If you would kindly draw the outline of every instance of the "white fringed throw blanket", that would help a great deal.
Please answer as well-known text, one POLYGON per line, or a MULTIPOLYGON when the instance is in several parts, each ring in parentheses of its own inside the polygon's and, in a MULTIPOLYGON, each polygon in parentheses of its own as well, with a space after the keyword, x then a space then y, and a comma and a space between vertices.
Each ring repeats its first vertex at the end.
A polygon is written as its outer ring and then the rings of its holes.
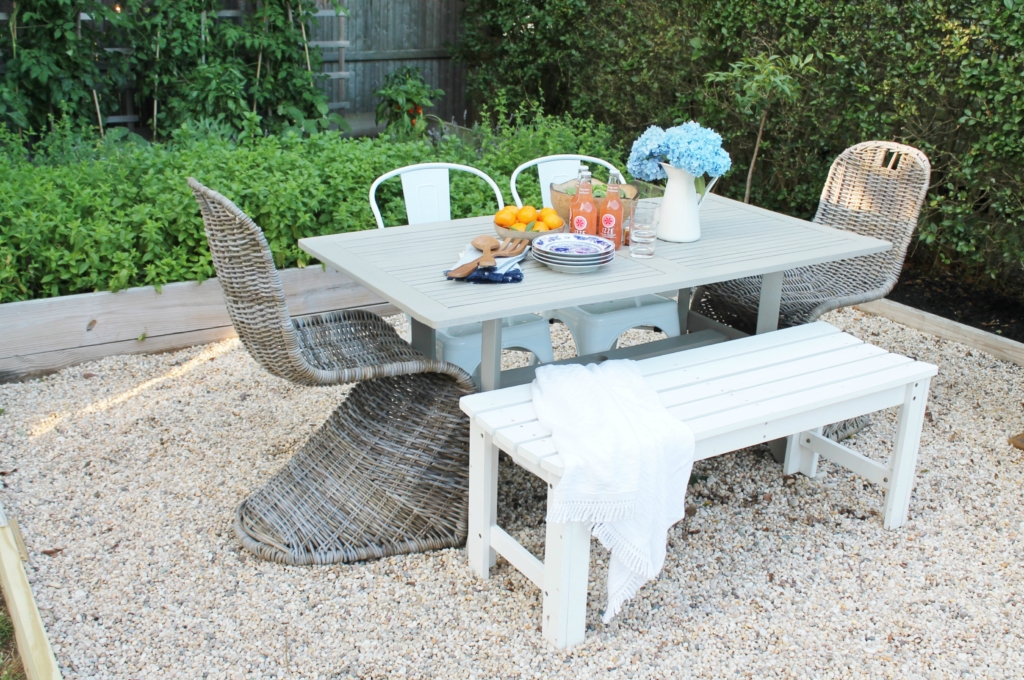
POLYGON ((694 437, 689 427, 669 414, 632 361, 620 360, 599 364, 538 367, 532 387, 533 403, 540 421, 551 430, 554 442, 564 462, 564 474, 548 497, 547 522, 594 522, 592 534, 611 552, 608 580, 608 600, 603 619, 607 624, 643 584, 659 575, 665 559, 668 530, 685 515, 685 495, 694 458, 694 437))

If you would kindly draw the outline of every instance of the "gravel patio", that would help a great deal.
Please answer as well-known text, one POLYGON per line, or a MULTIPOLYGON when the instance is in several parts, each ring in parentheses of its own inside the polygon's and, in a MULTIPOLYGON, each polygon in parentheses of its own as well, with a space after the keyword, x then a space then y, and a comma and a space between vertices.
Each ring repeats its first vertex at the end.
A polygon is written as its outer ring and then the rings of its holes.
MULTIPOLYGON (((41 380, 0 386, 0 468, 3 504, 19 520, 31 556, 27 570, 57 657, 67 678, 591 677, 986 677, 1018 677, 1024 664, 1024 453, 1007 445, 1007 437, 1024 430, 1024 368, 849 309, 824 316, 824 320, 887 350, 939 364, 923 435, 916 487, 907 526, 891 533, 881 527, 882 491, 826 462, 818 479, 784 478, 765 448, 750 449, 698 463, 689 495, 693 515, 672 530, 666 569, 608 627, 599 623, 608 552, 593 544, 587 642, 565 653, 551 650, 539 632, 541 599, 533 585, 501 559, 487 582, 474 578, 460 549, 329 567, 289 567, 260 561, 241 548, 230 527, 237 504, 270 477, 344 396, 347 388, 298 388, 259 369, 236 340, 163 355, 116 357, 78 366, 41 380)), ((500 479, 499 524, 537 553, 543 546, 545 488, 504 459, 500 479)), ((882 416, 851 445, 872 458, 887 455, 895 412, 882 416)), ((557 358, 575 353, 565 327, 553 326, 557 358)), ((630 342, 649 340, 643 331, 631 331, 630 342)))

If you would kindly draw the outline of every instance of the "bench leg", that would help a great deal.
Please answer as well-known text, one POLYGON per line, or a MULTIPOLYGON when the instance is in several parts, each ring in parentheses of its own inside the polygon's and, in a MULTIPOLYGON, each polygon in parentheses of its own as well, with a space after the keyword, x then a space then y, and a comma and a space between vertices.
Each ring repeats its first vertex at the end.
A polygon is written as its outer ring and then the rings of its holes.
MULTIPOLYGON (((817 476, 817 470, 819 455, 808 446, 805 438, 798 434, 786 438, 786 447, 783 471, 783 475, 794 475, 799 472, 810 478, 817 476)), ((821 435, 822 427, 810 432, 821 435)))
POLYGON ((884 522, 885 529, 896 529, 905 524, 907 518, 921 436, 930 380, 926 379, 907 386, 905 400, 900 408, 895 442, 892 455, 890 485, 885 497, 884 522))
POLYGON ((467 552, 470 566, 474 572, 484 579, 489 578, 489 570, 496 562, 497 553, 491 546, 490 534, 491 528, 496 525, 497 511, 498 449, 493 443, 492 436, 484 432, 475 422, 471 422, 470 434, 469 494, 467 552))
POLYGON ((591 525, 584 523, 571 523, 559 524, 549 523, 547 527, 544 567, 543 608, 543 636, 557 648, 563 649, 584 641, 588 582, 591 525))

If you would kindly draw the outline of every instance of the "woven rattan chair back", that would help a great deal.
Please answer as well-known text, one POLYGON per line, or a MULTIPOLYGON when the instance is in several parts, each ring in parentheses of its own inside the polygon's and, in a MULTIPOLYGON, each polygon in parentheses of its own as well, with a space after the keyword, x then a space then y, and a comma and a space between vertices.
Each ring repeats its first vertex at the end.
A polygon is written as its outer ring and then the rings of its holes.
POLYGON ((886 280, 880 283, 889 290, 896 284, 928 189, 931 169, 927 156, 916 148, 894 142, 870 141, 852 146, 841 153, 833 163, 821 195, 814 221, 830 226, 889 241, 894 245, 890 251, 845 261, 843 265, 853 265, 871 274, 865 280, 872 280, 883 274, 886 280))
POLYGON ((243 345, 262 368, 279 377, 303 384, 319 384, 317 370, 303 360, 297 335, 288 311, 285 295, 269 246, 260 228, 230 200, 189 177, 188 182, 199 204, 213 263, 232 323, 243 345))

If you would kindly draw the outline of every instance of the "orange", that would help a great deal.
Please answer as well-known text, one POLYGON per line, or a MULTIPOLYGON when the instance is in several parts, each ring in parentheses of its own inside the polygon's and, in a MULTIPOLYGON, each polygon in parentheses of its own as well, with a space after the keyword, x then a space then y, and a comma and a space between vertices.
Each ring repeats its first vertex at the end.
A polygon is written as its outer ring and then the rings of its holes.
POLYGON ((528 224, 537 219, 537 210, 532 206, 526 205, 519 210, 516 216, 519 223, 528 224))
POLYGON ((535 232, 544 232, 548 231, 547 225, 543 221, 539 220, 534 223, 534 224, 531 230, 535 232))
POLYGON ((508 228, 516 231, 525 232, 527 229, 527 225, 521 222, 517 222, 513 224, 508 228))
POLYGON ((494 221, 496 225, 503 227, 511 227, 516 221, 516 214, 514 211, 502 210, 495 215, 494 221))
POLYGON ((558 229, 564 225, 564 221, 556 214, 550 214, 543 217, 543 222, 548 229, 558 229))
POLYGON ((557 216, 557 212, 552 208, 545 207, 539 211, 538 215, 540 219, 544 219, 550 215, 557 216))

